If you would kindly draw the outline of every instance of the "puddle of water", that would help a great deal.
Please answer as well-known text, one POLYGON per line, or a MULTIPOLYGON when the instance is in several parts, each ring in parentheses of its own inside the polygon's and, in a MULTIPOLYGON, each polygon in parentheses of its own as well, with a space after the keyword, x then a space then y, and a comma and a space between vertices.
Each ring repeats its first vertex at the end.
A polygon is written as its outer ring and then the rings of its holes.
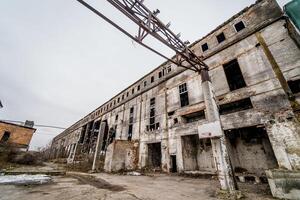
POLYGON ((0 175, 0 184, 5 184, 22 185, 36 185, 45 184, 51 182, 51 177, 46 175, 31 175, 23 174, 21 175, 0 175))

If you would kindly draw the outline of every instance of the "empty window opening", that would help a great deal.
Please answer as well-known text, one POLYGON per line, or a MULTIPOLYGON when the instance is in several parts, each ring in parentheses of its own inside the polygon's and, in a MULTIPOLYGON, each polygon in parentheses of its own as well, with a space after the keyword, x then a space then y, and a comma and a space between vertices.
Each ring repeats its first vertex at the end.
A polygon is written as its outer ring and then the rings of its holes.
POLYGON ((205 113, 203 109, 202 111, 200 111, 192 113, 182 116, 186 123, 189 123, 205 119, 205 113))
POLYGON ((242 22, 244 21, 239 21, 241 22, 236 23, 234 26, 237 32, 238 32, 244 29, 245 27, 244 23, 242 22))
POLYGON ((129 92, 127 92, 126 94, 127 98, 129 96, 129 92))
POLYGON ((197 171, 195 170, 204 171, 215 171, 215 167, 213 157, 213 153, 212 149, 211 140, 209 139, 199 139, 199 136, 195 134, 195 135, 182 136, 182 149, 183 163, 184 171, 197 171))
POLYGON ((90 142, 92 138, 91 138, 93 134, 93 127, 94 121, 92 121, 88 123, 87 128, 88 126, 87 134, 85 139, 85 143, 88 143, 86 144, 90 143, 90 142))
POLYGON ((132 92, 133 95, 135 91, 133 87, 132 92))
POLYGON ((151 79, 151 83, 155 82, 154 81, 154 76, 152 76, 151 79))
POLYGON ((173 122, 174 120, 174 124, 178 124, 178 118, 174 118, 173 122))
POLYGON ((118 119, 118 115, 115 116, 115 121, 119 120, 118 119))
POLYGON ((179 84, 179 89, 180 101, 181 107, 183 107, 189 105, 189 99, 188 95, 187 86, 185 82, 184 84, 180 85, 179 84))
POLYGON ((225 36, 223 32, 216 36, 217 38, 218 43, 223 43, 221 42, 225 41, 226 37, 225 39, 225 36))
POLYGON ((171 162, 171 166, 170 171, 172 173, 176 173, 177 171, 177 162, 176 155, 171 155, 170 158, 171 162))
POLYGON ((104 122, 105 126, 103 136, 102 144, 101 149, 103 151, 107 150, 106 149, 106 147, 108 136, 108 134, 109 128, 106 121, 104 121, 105 123, 104 122))
POLYGON ((292 80, 287 82, 292 92, 295 94, 300 92, 300 79, 296 80, 292 81, 292 80))
POLYGON ((138 92, 140 89, 140 85, 138 85, 137 88, 138 92))
POLYGON ((226 77, 230 90, 231 91, 241 88, 245 87, 246 85, 244 78, 240 69, 239 63, 238 62, 236 58, 228 63, 223 65, 224 70, 226 77))
POLYGON ((221 115, 232 113, 236 112, 253 108, 252 102, 251 102, 250 98, 245 98, 247 99, 244 99, 229 103, 221 105, 220 106, 220 110, 219 110, 221 115))
POLYGON ((129 120, 129 124, 132 124, 133 123, 134 115, 134 107, 131 107, 130 109, 129 120))
POLYGON ((80 137, 79 142, 81 145, 84 141, 85 134, 87 126, 88 125, 86 125, 84 126, 83 126, 80 137))
POLYGON ((1 139, 1 142, 7 142, 9 140, 11 133, 7 131, 5 131, 1 139))
POLYGON ((151 168, 161 168, 161 160, 162 156, 161 151, 161 143, 152 143, 147 145, 148 147, 148 159, 147 166, 151 168))
POLYGON ((158 77, 161 78, 162 76, 162 72, 159 72, 158 77))
POLYGON ((120 102, 120 98, 119 96, 117 102, 119 103, 120 102))
POLYGON ((201 45, 202 51, 204 52, 208 50, 208 45, 209 44, 205 43, 201 45))
POLYGON ((156 116, 155 102, 156 104, 155 99, 156 98, 151 98, 150 101, 150 113, 149 124, 149 128, 146 128, 151 131, 159 129, 160 127, 159 123, 156 123, 155 114, 156 116))
POLYGON ((168 112, 168 116, 171 116, 175 114, 175 111, 170 111, 172 112, 168 112))
POLYGON ((95 142, 99 133, 100 125, 100 121, 96 121, 94 125, 94 131, 93 129, 94 136, 94 141, 95 139, 94 143, 95 142))
POLYGON ((172 69, 171 70, 171 66, 168 66, 167 69, 167 73, 170 73, 172 69))
POLYGON ((114 106, 116 104, 116 100, 114 100, 114 106))
POLYGON ((268 169, 277 168, 278 166, 273 150, 271 145, 266 131, 264 127, 258 127, 254 126, 252 127, 248 127, 236 129, 228 130, 224 131, 226 137, 228 141, 228 152, 230 156, 234 171, 236 175, 240 174, 245 175, 249 174, 253 175, 254 174, 260 177, 265 177, 265 170, 268 169))
POLYGON ((132 137, 133 128, 133 124, 131 124, 129 125, 128 134, 128 141, 131 141, 132 137))
POLYGON ((144 87, 148 86, 147 85, 147 81, 144 81, 144 87))

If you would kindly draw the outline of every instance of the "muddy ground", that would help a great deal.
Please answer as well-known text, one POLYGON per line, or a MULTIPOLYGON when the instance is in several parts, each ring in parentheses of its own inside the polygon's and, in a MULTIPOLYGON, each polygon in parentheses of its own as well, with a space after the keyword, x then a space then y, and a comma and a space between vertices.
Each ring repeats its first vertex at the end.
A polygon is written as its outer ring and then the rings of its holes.
MULTIPOLYGON (((154 176, 130 176, 103 174, 96 174, 95 177, 83 176, 81 174, 77 175, 58 176, 54 177, 52 182, 44 185, 0 185, 0 199, 3 200, 64 200, 70 199, 79 200, 85 199, 94 200, 151 200, 193 200, 197 199, 202 200, 225 199, 228 197, 222 194, 218 194, 219 181, 213 180, 189 178, 177 176, 169 176, 162 174, 158 174, 154 176)), ((272 198, 266 191, 266 185, 249 185, 244 184, 241 188, 247 199, 259 199, 266 200, 272 198)))

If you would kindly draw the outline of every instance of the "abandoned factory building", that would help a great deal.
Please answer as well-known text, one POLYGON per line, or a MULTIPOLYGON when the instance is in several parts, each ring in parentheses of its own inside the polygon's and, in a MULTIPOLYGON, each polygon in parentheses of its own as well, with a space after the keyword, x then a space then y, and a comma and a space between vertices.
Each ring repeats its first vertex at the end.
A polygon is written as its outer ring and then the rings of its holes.
POLYGON ((14 147, 18 148, 22 150, 28 150, 30 142, 34 133, 37 130, 26 124, 27 125, 20 125, 3 121, 0 121, 0 145, 4 144, 8 144, 14 147))
MULTIPOLYGON (((247 174, 259 180, 265 178, 265 169, 275 169, 300 170, 300 138, 299 114, 300 92, 300 67, 299 32, 287 18, 275 0, 260 0, 246 8, 228 20, 204 37, 190 45, 191 49, 204 60, 208 66, 214 95, 217 102, 221 120, 222 130, 225 136, 227 149, 233 170, 236 176, 240 174, 247 174)), ((98 158, 105 156, 105 168, 108 172, 123 169, 129 170, 138 168, 159 169, 166 172, 183 172, 200 171, 214 174, 218 173, 216 150, 211 137, 205 132, 209 127, 204 128, 207 123, 207 112, 201 85, 201 77, 198 73, 176 66, 169 62, 165 62, 70 127, 53 139, 51 149, 51 158, 65 158, 70 162, 79 161, 84 156, 94 156, 97 141, 99 138, 99 151, 98 158)))

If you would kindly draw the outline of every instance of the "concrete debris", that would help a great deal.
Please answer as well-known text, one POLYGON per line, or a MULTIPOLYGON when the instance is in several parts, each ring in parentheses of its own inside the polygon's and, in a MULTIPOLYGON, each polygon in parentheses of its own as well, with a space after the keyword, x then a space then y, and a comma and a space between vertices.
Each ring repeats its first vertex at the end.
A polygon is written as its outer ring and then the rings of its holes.
POLYGON ((45 184, 51 182, 51 177, 46 175, 31 175, 23 174, 21 175, 0 175, 0 184, 5 184, 22 185, 34 185, 45 184))

